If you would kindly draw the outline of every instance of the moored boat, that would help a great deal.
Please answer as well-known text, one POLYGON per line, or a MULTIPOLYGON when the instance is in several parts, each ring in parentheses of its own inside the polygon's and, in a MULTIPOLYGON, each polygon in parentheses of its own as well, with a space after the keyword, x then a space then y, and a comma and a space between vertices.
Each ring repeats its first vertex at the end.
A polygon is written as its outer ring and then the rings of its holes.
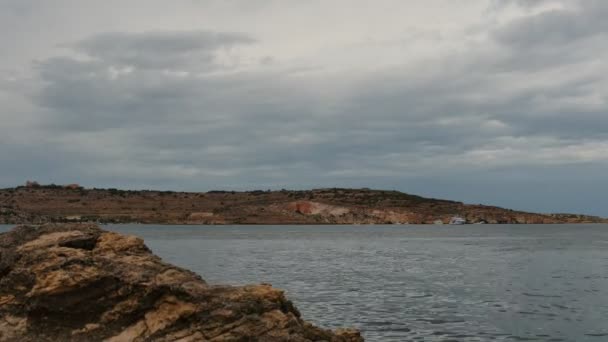
POLYGON ((466 219, 463 218, 458 216, 453 216, 449 223, 449 224, 454 225, 462 225, 466 224, 466 219))

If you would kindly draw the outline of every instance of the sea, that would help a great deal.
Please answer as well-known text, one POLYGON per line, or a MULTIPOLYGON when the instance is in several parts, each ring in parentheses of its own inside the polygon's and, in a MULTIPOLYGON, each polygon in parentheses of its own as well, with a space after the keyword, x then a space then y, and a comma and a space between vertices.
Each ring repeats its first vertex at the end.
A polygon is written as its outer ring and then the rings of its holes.
MULTIPOLYGON (((105 229, 140 236, 152 250, 166 261, 199 273, 209 284, 241 284, 269 283, 284 290, 302 313, 303 318, 325 328, 352 327, 359 328, 367 341, 608 341, 608 225, 569 225, 423 225, 289 226, 281 225, 227 226, 105 225, 105 229)), ((11 226, 1 226, 0 230, 5 231, 11 226)))

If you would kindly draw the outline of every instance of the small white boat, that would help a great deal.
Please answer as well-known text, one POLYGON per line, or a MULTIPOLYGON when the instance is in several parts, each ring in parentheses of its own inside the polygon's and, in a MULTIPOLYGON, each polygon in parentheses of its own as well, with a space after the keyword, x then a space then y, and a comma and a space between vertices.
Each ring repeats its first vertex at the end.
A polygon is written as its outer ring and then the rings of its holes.
POLYGON ((466 219, 465 219, 461 217, 455 216, 456 217, 452 217, 449 224, 454 225, 462 225, 466 224, 466 219))

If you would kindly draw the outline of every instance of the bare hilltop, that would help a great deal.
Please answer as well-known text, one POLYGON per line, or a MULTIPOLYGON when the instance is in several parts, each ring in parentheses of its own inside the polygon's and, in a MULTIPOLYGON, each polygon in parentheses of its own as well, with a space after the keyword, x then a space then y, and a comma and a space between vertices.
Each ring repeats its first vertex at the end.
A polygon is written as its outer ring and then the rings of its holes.
POLYGON ((26 186, 4 189, 0 189, 0 224, 37 224, 55 222, 145 223, 166 224, 430 224, 447 223, 455 216, 462 217, 468 223, 515 223, 526 224, 561 223, 608 223, 608 219, 592 216, 569 214, 542 214, 516 211, 493 206, 465 204, 460 202, 422 197, 395 191, 332 188, 297 191, 284 190, 276 191, 210 191, 205 193, 142 190, 138 191, 111 189, 86 189, 76 184, 64 185, 41 185, 29 181, 26 186))

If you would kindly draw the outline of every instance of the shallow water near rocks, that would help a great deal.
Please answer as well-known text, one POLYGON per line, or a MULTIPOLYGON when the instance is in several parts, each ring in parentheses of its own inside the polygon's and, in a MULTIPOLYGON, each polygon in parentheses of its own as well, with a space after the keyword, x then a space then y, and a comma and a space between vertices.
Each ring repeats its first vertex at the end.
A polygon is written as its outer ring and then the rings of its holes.
MULTIPOLYGON (((327 328, 350 326, 360 328, 368 341, 608 341, 608 225, 567 225, 367 226, 198 226, 108 225, 103 228, 142 237, 153 251, 167 261, 199 273, 209 283, 247 284, 265 282, 286 290, 289 298, 294 301, 305 319, 327 328)), ((1 226, 0 230, 6 231, 10 226, 1 226)))

